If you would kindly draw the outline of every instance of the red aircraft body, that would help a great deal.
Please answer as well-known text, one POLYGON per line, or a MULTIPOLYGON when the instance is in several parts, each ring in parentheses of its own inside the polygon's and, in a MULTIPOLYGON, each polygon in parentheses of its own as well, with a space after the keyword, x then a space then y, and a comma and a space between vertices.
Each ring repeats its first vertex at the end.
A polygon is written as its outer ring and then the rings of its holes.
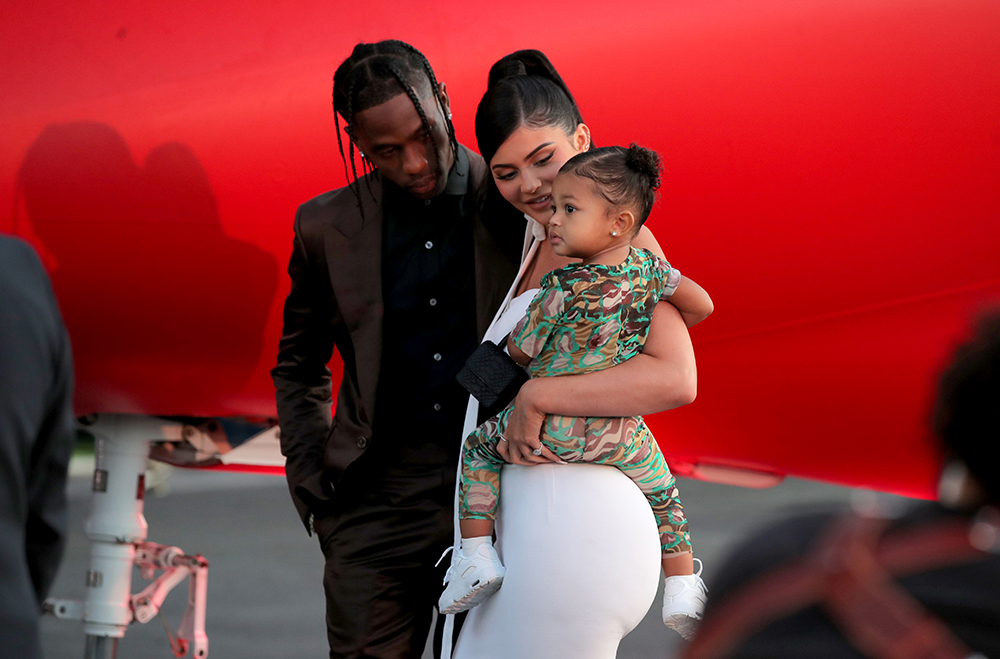
POLYGON ((930 445, 926 423, 936 374, 972 316, 1000 296, 1000 6, 995 0, 704 0, 511 2, 475 5, 460 0, 262 3, 227 0, 70 3, 43 0, 15 3, 0 15, 0 231, 22 235, 38 249, 51 274, 74 345, 77 370, 76 411, 160 415, 274 417, 270 371, 275 359, 296 205, 345 182, 330 103, 332 73, 356 42, 400 38, 423 50, 449 89, 459 140, 474 148, 473 117, 491 62, 518 48, 539 48, 549 55, 575 94, 598 145, 638 142, 661 152, 666 168, 662 197, 649 223, 673 264, 710 290, 716 313, 692 331, 699 367, 699 396, 694 404, 650 417, 650 426, 678 472, 710 476, 713 464, 808 477, 930 497, 939 462, 930 445))

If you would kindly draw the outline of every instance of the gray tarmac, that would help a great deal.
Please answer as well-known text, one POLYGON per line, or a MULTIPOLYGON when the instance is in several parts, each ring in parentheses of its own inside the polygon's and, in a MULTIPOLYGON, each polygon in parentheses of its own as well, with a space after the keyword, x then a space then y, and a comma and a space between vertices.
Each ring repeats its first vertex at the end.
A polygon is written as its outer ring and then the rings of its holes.
MULTIPOLYGON (((200 553, 209 560, 207 628, 210 659, 298 658, 327 656, 321 576, 323 564, 318 544, 305 533, 295 513, 282 477, 206 472, 173 469, 163 489, 153 489, 144 503, 150 541, 178 546, 188 553, 200 553)), ((697 556, 705 561, 705 576, 710 588, 712 568, 745 536, 759 526, 794 511, 845 505, 863 494, 856 490, 792 478, 773 488, 757 490, 679 479, 697 556)), ((83 526, 90 509, 89 482, 85 467, 70 480, 70 534, 66 554, 50 596, 65 599, 83 599, 89 552, 83 526)), ((683 641, 659 621, 660 594, 643 622, 621 642, 619 659, 656 659, 674 657, 683 641)), ((131 624, 118 647, 117 659, 168 659, 173 656, 162 621, 156 618, 145 625, 131 624)), ((77 659, 84 655, 84 637, 80 623, 47 618, 42 621, 42 642, 45 659, 77 659)), ((167 598, 160 614, 175 632, 187 603, 187 584, 181 584, 167 598)), ((136 571, 132 591, 137 592, 147 584, 136 571)))

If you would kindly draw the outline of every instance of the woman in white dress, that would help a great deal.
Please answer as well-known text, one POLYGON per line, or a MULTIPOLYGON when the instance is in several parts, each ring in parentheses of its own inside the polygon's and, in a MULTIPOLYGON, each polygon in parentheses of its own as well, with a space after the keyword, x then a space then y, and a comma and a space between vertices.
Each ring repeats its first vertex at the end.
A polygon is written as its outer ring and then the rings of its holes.
MULTIPOLYGON (((686 328, 711 314, 712 301, 696 283, 684 279, 670 301, 658 304, 643 353, 623 364, 597 373, 531 380, 521 388, 506 435, 509 465, 502 471, 503 493, 497 523, 497 549, 508 571, 502 589, 468 615, 455 650, 457 659, 527 659, 538 658, 612 659, 622 638, 640 622, 654 599, 661 562, 657 530, 647 502, 635 484, 615 468, 592 465, 560 465, 538 439, 545 415, 592 416, 623 416, 655 413, 692 402, 696 387, 694 355, 686 328)), ((553 253, 544 229, 551 214, 549 191, 559 169, 570 157, 590 147, 590 134, 566 86, 545 56, 537 51, 519 51, 501 59, 490 69, 489 86, 476 114, 476 139, 493 176, 483 203, 487 213, 492 204, 510 203, 524 212, 528 223, 520 271, 485 337, 498 344, 524 314, 544 274, 570 261, 553 253)), ((664 256, 653 235, 644 227, 632 244, 664 256)), ((463 437, 476 428, 479 408, 471 396, 463 437)))

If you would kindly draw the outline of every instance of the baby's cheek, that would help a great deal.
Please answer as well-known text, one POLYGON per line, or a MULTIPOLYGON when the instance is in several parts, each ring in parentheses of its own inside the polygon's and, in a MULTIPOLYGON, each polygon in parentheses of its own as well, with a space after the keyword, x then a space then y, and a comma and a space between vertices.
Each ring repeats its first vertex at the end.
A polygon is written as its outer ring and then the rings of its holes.
POLYGON ((532 211, 529 215, 537 222, 547 229, 551 218, 553 214, 551 211, 547 212, 539 213, 532 211))

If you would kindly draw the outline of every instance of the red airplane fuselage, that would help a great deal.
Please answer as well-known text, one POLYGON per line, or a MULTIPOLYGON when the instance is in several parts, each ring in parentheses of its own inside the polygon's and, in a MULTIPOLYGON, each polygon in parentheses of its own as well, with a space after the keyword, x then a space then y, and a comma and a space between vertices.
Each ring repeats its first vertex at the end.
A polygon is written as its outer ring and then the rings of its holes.
POLYGON ((666 164, 662 197, 649 223, 673 264, 710 290, 717 313, 692 331, 699 367, 699 397, 691 406, 650 417, 651 429, 674 464, 708 462, 818 478, 923 496, 931 495, 938 462, 925 430, 935 375, 972 315, 1000 292, 1000 4, 986 0, 693 2, 521 2, 476 7, 454 0, 423 4, 388 1, 255 6, 232 2, 58 3, 49 0, 6 12, 0 20, 0 209, 0 229, 30 239, 48 266, 71 334, 77 365, 76 411, 205 416, 274 416, 270 377, 280 331, 293 213, 300 202, 345 183, 330 103, 331 75, 356 42, 398 37, 423 50, 450 91, 459 140, 475 148, 472 119, 492 61, 517 48, 539 48, 548 54, 570 86, 599 145, 639 142, 660 152, 666 164))

